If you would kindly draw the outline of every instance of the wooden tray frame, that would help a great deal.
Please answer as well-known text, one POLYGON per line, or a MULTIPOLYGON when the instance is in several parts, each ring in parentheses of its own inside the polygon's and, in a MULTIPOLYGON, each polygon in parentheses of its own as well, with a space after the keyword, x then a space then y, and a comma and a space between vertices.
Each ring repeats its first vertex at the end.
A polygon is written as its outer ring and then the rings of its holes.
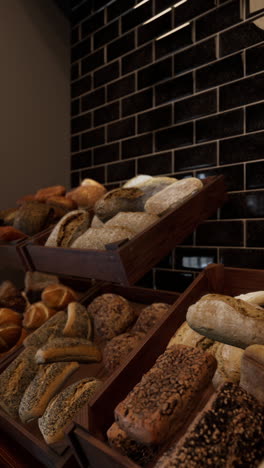
POLYGON ((28 242, 28 238, 26 236, 25 238, 10 242, 11 243, 5 243, 0 241, 0 268, 6 267, 16 269, 22 269, 26 271, 28 268, 28 264, 22 247, 24 243, 28 242))
MULTIPOLYGON (((116 406, 129 392, 154 363, 159 355, 163 353, 170 339, 185 319, 188 307, 197 301, 203 295, 209 293, 219 293, 233 296, 253 291, 264 289, 264 270, 243 269, 235 268, 226 268, 221 264, 211 264, 200 274, 179 298, 172 309, 150 333, 137 349, 129 355, 127 362, 116 371, 86 407, 80 411, 67 431, 67 436, 82 468, 97 468, 101 465, 105 468, 141 468, 137 464, 108 446, 105 440, 106 431, 114 421, 114 410, 116 406)), ((196 413, 191 416, 194 418, 196 413)), ((207 401, 210 395, 209 391, 207 401)))
POLYGON ((47 238, 47 232, 35 236, 22 246, 23 254, 26 259, 29 269, 49 273, 64 274, 69 270, 73 276, 88 277, 125 285, 130 285, 135 283, 187 236, 203 221, 209 218, 227 198, 223 176, 211 176, 203 180, 204 186, 202 190, 194 195, 178 208, 170 211, 151 226, 130 240, 125 240, 121 242, 107 245, 105 251, 45 247, 44 244, 47 238))

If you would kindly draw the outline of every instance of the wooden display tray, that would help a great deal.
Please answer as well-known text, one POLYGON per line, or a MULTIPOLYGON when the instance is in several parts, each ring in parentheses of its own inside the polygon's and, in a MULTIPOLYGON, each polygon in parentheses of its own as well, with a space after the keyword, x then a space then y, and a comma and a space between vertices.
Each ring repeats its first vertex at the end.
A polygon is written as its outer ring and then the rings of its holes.
MULTIPOLYGON (((110 447, 106 442, 106 431, 114 421, 114 410, 117 404, 122 401, 146 372, 152 367, 159 355, 163 353, 170 339, 185 320, 188 307, 194 303, 207 293, 219 293, 233 296, 245 293, 264 289, 264 270, 256 270, 232 268, 226 268, 222 265, 211 264, 205 269, 179 298, 170 311, 148 335, 144 341, 129 356, 126 362, 118 369, 89 403, 76 416, 74 421, 68 429, 67 434, 75 454, 82 468, 97 468, 101 467, 108 468, 140 468, 137 464, 110 447)), ((209 398, 213 393, 213 389, 211 385, 204 393, 199 405, 188 418, 183 428, 174 437, 175 442, 180 438, 199 411, 207 402, 209 398)), ((153 466, 149 463, 148 467, 153 466)))
POLYGON ((178 208, 170 211, 151 226, 140 233, 132 239, 106 246, 106 251, 102 251, 79 249, 53 248, 44 246, 48 233, 42 233, 32 238, 21 247, 28 264, 28 269, 51 273, 64 274, 69 271, 72 275, 82 277, 89 277, 125 285, 134 284, 186 237, 194 231, 198 224, 209 218, 226 199, 226 194, 223 176, 212 176, 203 180, 204 187, 178 208))
POLYGON ((28 266, 22 247, 25 242, 28 242, 28 237, 14 241, 7 243, 0 241, 0 267, 2 268, 6 267, 16 269, 21 269, 26 270, 28 266))
MULTIPOLYGON (((53 468, 70 466, 71 468, 75 467, 73 456, 73 452, 67 438, 60 443, 48 446, 45 442, 40 432, 36 421, 26 424, 13 419, 0 408, 0 428, 10 440, 14 440, 27 450, 39 461, 48 467, 53 468)), ((91 288, 87 294, 80 302, 87 305, 96 297, 101 294, 108 292, 119 294, 128 299, 133 305, 137 311, 154 302, 166 302, 173 305, 177 300, 180 294, 171 292, 154 290, 135 287, 124 287, 116 285, 111 285, 104 283, 100 283, 91 288)), ((109 377, 102 362, 101 363, 81 364, 79 369, 67 380, 65 387, 84 377, 94 376, 106 382, 113 377, 109 377)), ((0 364, 0 374, 25 347, 22 346, 11 355, 7 357, 0 364)), ((103 349, 102 343, 95 336, 95 342, 103 349)))

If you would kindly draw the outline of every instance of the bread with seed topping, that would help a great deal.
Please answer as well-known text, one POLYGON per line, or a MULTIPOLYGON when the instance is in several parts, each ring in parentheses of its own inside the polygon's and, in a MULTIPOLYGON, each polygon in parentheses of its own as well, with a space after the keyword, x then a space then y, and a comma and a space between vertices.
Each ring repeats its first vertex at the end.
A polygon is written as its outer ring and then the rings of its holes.
POLYGON ((62 336, 62 332, 67 320, 67 316, 65 311, 59 311, 52 317, 32 333, 26 337, 23 344, 27 347, 30 346, 34 346, 37 348, 41 347, 45 343, 50 339, 57 337, 62 336))
POLYGON ((89 314, 85 306, 77 302, 71 302, 67 308, 67 321, 63 330, 62 335, 68 337, 74 337, 85 338, 89 341, 91 339, 93 330, 92 329, 92 322, 89 314))
POLYGON ((93 343, 85 339, 79 338, 70 338, 64 337, 62 338, 56 338, 48 341, 47 343, 37 350, 35 357, 35 361, 40 364, 51 362, 73 361, 75 360, 79 362, 100 362, 102 358, 100 349, 93 343))

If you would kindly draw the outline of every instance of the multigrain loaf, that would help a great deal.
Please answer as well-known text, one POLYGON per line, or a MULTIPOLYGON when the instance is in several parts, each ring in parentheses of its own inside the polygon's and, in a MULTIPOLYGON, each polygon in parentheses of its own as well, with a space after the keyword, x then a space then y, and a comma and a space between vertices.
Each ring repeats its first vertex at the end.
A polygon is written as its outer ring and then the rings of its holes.
POLYGON ((94 209, 95 213, 99 219, 105 222, 114 216, 119 212, 135 212, 143 211, 144 207, 144 192, 135 186, 130 188, 120 188, 114 189, 106 193, 101 199, 96 202, 94 209))
POLYGON ((94 215, 91 223, 91 227, 94 228, 100 228, 104 227, 104 223, 97 217, 99 216, 94 215))
POLYGON ((149 214, 144 212, 120 212, 112 218, 106 222, 104 226, 107 228, 112 227, 125 227, 135 234, 137 234, 147 228, 154 223, 159 220, 159 216, 149 214))
POLYGON ((141 332, 146 333, 157 324, 160 319, 161 321, 161 319, 170 308, 170 304, 160 303, 153 303, 142 310, 134 326, 133 327, 133 331, 141 332))
POLYGON ((0 376, 0 405, 11 417, 17 418, 20 402, 26 389, 36 374, 38 366, 35 362, 34 358, 36 351, 36 347, 29 347, 22 351, 19 355, 2 373, 0 376))
POLYGON ((259 462, 264 458, 264 407, 258 404, 256 400, 236 384, 226 382, 210 400, 204 410, 200 412, 179 442, 172 445, 161 457, 155 465, 155 468, 199 468, 207 466, 222 468, 223 467, 233 468, 238 467, 256 468, 259 462))
POLYGON ((66 427, 73 418, 76 413, 91 399, 95 392, 99 389, 102 382, 92 377, 88 377, 83 379, 82 379, 67 387, 52 399, 48 405, 42 417, 38 421, 39 428, 47 444, 53 444, 64 438, 64 431, 66 427))
POLYGON ((132 231, 125 227, 116 227, 108 228, 102 227, 104 228, 90 228, 83 234, 75 240, 71 246, 72 248, 83 249, 102 250, 106 250, 106 245, 112 243, 118 242, 123 240, 132 238, 134 234, 132 231))
POLYGON ((264 406, 264 345, 253 345, 246 348, 243 355, 241 362, 241 371, 240 386, 245 390, 252 395, 264 406))
POLYGON ((19 417, 24 424, 42 416, 49 402, 61 388, 70 375, 77 370, 79 366, 77 362, 61 362, 38 366, 38 370, 35 376, 26 389, 19 406, 19 417))
POLYGON ((100 362, 102 358, 101 352, 99 348, 95 344, 88 340, 80 338, 59 337, 54 339, 50 340, 40 348, 37 351, 35 355, 35 361, 39 364, 47 363, 52 362, 75 361, 82 362, 100 362))
POLYGON ((44 246, 53 247, 62 247, 66 248, 70 247, 72 243, 88 229, 90 225, 91 221, 91 217, 90 213, 84 210, 75 210, 66 214, 59 222, 52 231, 47 240, 44 246))
POLYGON ((53 219, 53 214, 54 212, 52 208, 44 203, 33 201, 34 202, 23 203, 17 212, 13 223, 13 227, 21 231, 30 236, 34 235, 49 226, 53 219))
POLYGON ((211 380, 216 368, 216 362, 213 356, 200 350, 182 345, 177 345, 166 350, 157 360, 153 367, 143 376, 141 380, 121 403, 115 408, 115 418, 120 427, 133 439, 145 444, 159 444, 163 442, 182 426, 189 413, 198 402, 201 394, 211 380))
POLYGON ((89 341, 92 337, 93 333, 92 321, 90 316, 85 306, 77 302, 71 302, 67 308, 67 320, 64 328, 62 334, 67 337, 74 337, 85 338, 89 341))
POLYGON ((124 360, 129 353, 138 345, 145 335, 144 333, 136 332, 126 332, 115 337, 108 342, 104 348, 103 353, 103 360, 105 367, 109 372, 113 372, 124 360))
POLYGON ((189 307, 186 318, 189 325, 199 333, 211 339, 238 347, 244 348, 252 344, 264 344, 264 309, 241 300, 228 296, 217 294, 209 294, 204 296, 197 302, 189 307))
POLYGON ((67 316, 65 311, 59 311, 52 317, 32 333, 26 337, 23 344, 27 347, 30 346, 34 346, 38 348, 40 347, 50 339, 62 336, 62 332, 67 320, 67 316))

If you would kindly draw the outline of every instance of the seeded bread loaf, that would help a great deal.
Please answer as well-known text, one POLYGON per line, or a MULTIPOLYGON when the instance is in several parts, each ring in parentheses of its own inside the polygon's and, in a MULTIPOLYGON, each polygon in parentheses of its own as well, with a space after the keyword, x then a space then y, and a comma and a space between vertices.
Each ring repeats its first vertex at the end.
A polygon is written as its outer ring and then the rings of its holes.
POLYGON ((100 362, 102 358, 100 349, 93 343, 85 339, 79 338, 70 338, 65 337, 61 338, 54 338, 37 350, 35 357, 35 361, 39 364, 53 362, 71 361, 86 362, 100 362))
POLYGON ((157 360, 153 367, 143 376, 141 380, 121 403, 115 408, 115 418, 120 427, 133 439, 145 444, 159 444, 163 442, 180 428, 192 409, 198 402, 202 392, 209 383, 216 369, 216 362, 213 356, 200 350, 181 345, 168 348, 157 360))
POLYGON ((92 322, 87 310, 85 306, 82 305, 77 302, 71 302, 67 308, 67 321, 63 330, 62 335, 68 337, 74 337, 85 338, 89 341, 92 337, 92 322))
POLYGON ((125 227, 127 228, 136 235, 137 234, 156 222, 159 219, 158 216, 149 214, 144 212, 120 212, 112 218, 106 222, 104 226, 107 228, 112 227, 125 227))
POLYGON ((45 245, 49 247, 62 247, 66 248, 70 247, 75 240, 80 236, 89 228, 91 221, 91 215, 87 211, 83 210, 75 210, 66 214, 59 222, 52 231, 47 240, 45 245))
POLYGON ((53 444, 63 439, 66 426, 70 423, 74 416, 92 397, 101 385, 100 381, 92 377, 87 377, 69 386, 53 398, 48 405, 42 417, 38 421, 39 428, 47 444, 53 444))
POLYGON ((109 372, 113 372, 122 362, 126 357, 139 343, 143 339, 145 335, 144 333, 134 332, 128 332, 119 335, 115 337, 108 342, 104 348, 103 353, 103 358, 104 364, 106 368, 109 372))
POLYGON ((90 228, 83 234, 75 240, 71 246, 72 248, 83 249, 102 250, 106 250, 106 245, 112 243, 118 242, 123 240, 132 238, 134 234, 132 231, 125 227, 116 227, 108 228, 102 227, 104 228, 90 228))
POLYGON ((27 347, 30 346, 34 346, 37 348, 41 347, 44 344, 50 339, 57 337, 62 336, 62 332, 67 320, 67 316, 65 311, 59 311, 52 317, 32 333, 26 337, 23 344, 27 347))
POLYGON ((134 326, 133 327, 133 331, 141 332, 146 333, 158 323, 158 322, 165 314, 170 309, 170 305, 163 303, 153 303, 142 310, 134 326))
POLYGON ((252 345, 245 349, 241 362, 241 371, 240 386, 245 390, 252 395, 264 406, 264 345, 252 345))

